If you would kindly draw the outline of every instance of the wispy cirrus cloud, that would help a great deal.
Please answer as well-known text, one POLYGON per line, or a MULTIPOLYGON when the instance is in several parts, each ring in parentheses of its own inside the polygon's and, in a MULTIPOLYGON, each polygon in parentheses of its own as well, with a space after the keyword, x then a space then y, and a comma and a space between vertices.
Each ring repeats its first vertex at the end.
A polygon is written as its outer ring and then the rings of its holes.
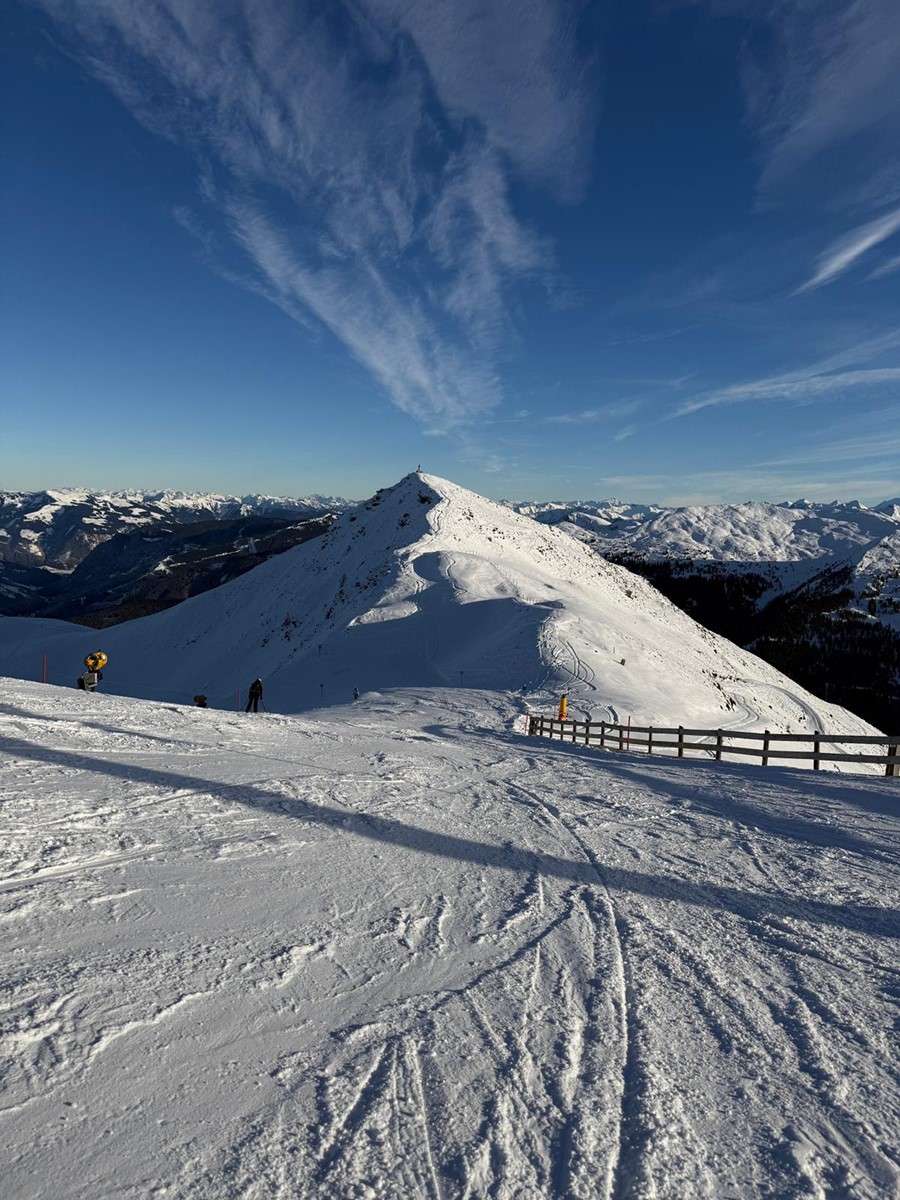
POLYGON ((897 471, 896 465, 900 449, 900 431, 897 427, 897 412, 895 404, 860 415, 856 413, 818 429, 814 437, 805 445, 793 448, 787 453, 767 459, 763 465, 767 467, 795 467, 812 465, 834 467, 843 464, 881 461, 885 466, 886 473, 893 476, 893 482, 889 486, 896 492, 897 471))
POLYGON ((626 400, 572 412, 550 414, 543 419, 545 423, 577 426, 582 425, 594 424, 605 421, 612 421, 622 417, 631 415, 641 407, 641 402, 637 400, 626 400))
POLYGON ((797 289, 797 294, 813 290, 832 282, 840 275, 850 268, 865 254, 900 230, 900 206, 876 219, 854 229, 833 243, 820 257, 817 269, 810 279, 797 289))
POLYGON ((807 404, 824 397, 842 395, 856 388, 889 385, 900 386, 900 367, 849 371, 815 375, 788 373, 724 388, 686 402, 674 410, 673 416, 684 416, 711 407, 753 401, 786 401, 798 404, 807 404))
POLYGON ((193 153, 201 181, 197 206, 178 205, 178 217, 225 276, 266 296, 297 320, 322 326, 368 369, 398 406, 432 430, 448 430, 487 411, 502 398, 496 365, 500 343, 514 333, 513 300, 519 287, 552 275, 552 248, 517 215, 510 195, 513 180, 550 190, 559 200, 573 200, 583 186, 589 159, 594 105, 590 63, 579 54, 574 40, 575 9, 557 0, 526 0, 514 10, 500 0, 465 0, 446 6, 379 0, 314 5, 310 0, 223 0, 208 6, 185 0, 34 0, 68 36, 73 52, 147 128, 193 153))
POLYGON ((751 31, 744 46, 743 79, 749 119, 765 153, 759 192, 769 199, 799 174, 834 152, 853 150, 856 169, 845 176, 845 187, 858 188, 860 175, 885 177, 885 169, 897 160, 896 127, 900 117, 900 25, 894 0, 701 0, 715 11, 729 15, 740 14, 749 20, 751 31))
POLYGON ((896 255, 885 261, 878 267, 872 271, 868 277, 871 280, 883 278, 900 270, 900 255, 896 255))
POLYGON ((900 330, 894 330, 818 361, 790 371, 700 393, 675 407, 668 415, 668 419, 686 416, 712 407, 750 402, 781 401, 800 405, 812 403, 820 399, 837 399, 861 388, 900 388, 900 367, 890 365, 865 367, 860 364, 877 361, 883 355, 900 350, 900 330))

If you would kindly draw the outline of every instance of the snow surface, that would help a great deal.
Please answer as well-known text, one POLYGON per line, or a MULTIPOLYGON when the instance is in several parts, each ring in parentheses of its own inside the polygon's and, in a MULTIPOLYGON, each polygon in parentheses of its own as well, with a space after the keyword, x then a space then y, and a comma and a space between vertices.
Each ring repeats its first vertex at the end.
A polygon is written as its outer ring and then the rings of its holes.
POLYGON ((406 688, 302 715, 242 715, 4 680, 0 713, 2 1061, 0 1194, 18 1200, 95 1200, 99 1197, 518 1199, 728 1198, 885 1200, 900 1195, 900 1097, 895 1026, 900 985, 896 880, 900 780, 603 753, 522 736, 521 703, 501 693, 457 688, 406 688))
POLYGON ((46 652, 49 682, 74 684, 85 655, 101 646, 109 656, 103 690, 186 703, 200 691, 217 707, 234 709, 254 676, 263 676, 266 707, 291 713, 350 700, 356 687, 361 693, 394 688, 464 686, 517 693, 533 711, 552 712, 560 691, 568 691, 572 715, 643 724, 782 732, 876 733, 873 727, 845 710, 817 699, 768 664, 700 626, 646 582, 563 533, 434 476, 413 473, 364 504, 341 515, 326 535, 275 557, 240 578, 158 614, 98 632, 57 620, 0 618, 0 669, 10 675, 39 680, 46 652))

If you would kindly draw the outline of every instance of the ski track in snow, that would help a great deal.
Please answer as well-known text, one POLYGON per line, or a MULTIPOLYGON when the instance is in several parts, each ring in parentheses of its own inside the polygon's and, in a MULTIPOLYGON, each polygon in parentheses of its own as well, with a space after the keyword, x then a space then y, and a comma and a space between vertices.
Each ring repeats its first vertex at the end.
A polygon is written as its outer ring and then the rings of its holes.
POLYGON ((0 812, 3 832, 0 1131, 7 1149, 3 1195, 73 1200, 104 1195, 208 1198, 373 1197, 619 1200, 665 1197, 880 1199, 899 1196, 897 1059, 891 1036, 900 990, 896 953, 897 780, 602 753, 515 735, 519 712, 505 695, 454 689, 373 695, 346 709, 259 718, 103 697, 101 714, 73 692, 8 681, 0 721, 0 812))

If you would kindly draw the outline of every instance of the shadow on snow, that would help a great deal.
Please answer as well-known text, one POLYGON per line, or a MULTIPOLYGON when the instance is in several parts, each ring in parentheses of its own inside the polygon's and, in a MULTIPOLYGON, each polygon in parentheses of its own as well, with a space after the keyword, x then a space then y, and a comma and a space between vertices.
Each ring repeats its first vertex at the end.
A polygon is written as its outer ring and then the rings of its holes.
POLYGON ((1 736, 0 748, 13 755, 155 787, 203 789, 216 798, 316 824, 377 842, 405 848, 420 853, 499 870, 539 872, 547 876, 585 884, 596 883, 598 875, 611 891, 625 892, 666 901, 731 912, 750 921, 765 917, 813 922, 891 938, 900 937, 900 915, 896 910, 877 906, 832 904, 816 900, 742 890, 719 884, 704 884, 598 863, 599 871, 589 861, 579 861, 505 845, 492 844, 432 831, 390 818, 369 816, 287 797, 252 784, 220 782, 131 764, 120 764, 69 751, 41 747, 17 738, 1 736))

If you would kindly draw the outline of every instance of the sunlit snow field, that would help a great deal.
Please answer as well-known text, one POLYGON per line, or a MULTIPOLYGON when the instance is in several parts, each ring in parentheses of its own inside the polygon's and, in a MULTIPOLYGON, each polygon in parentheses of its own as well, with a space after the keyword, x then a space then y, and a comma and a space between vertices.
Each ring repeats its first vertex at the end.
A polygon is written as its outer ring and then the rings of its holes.
POLYGON ((501 693, 437 688, 366 694, 358 704, 294 716, 226 713, 5 680, 0 707, 2 878, 2 1196, 12 1198, 183 1197, 848 1197, 878 1200, 898 1194, 898 1077, 894 1031, 900 987, 896 877, 900 780, 615 754, 525 738, 519 705, 501 693))

